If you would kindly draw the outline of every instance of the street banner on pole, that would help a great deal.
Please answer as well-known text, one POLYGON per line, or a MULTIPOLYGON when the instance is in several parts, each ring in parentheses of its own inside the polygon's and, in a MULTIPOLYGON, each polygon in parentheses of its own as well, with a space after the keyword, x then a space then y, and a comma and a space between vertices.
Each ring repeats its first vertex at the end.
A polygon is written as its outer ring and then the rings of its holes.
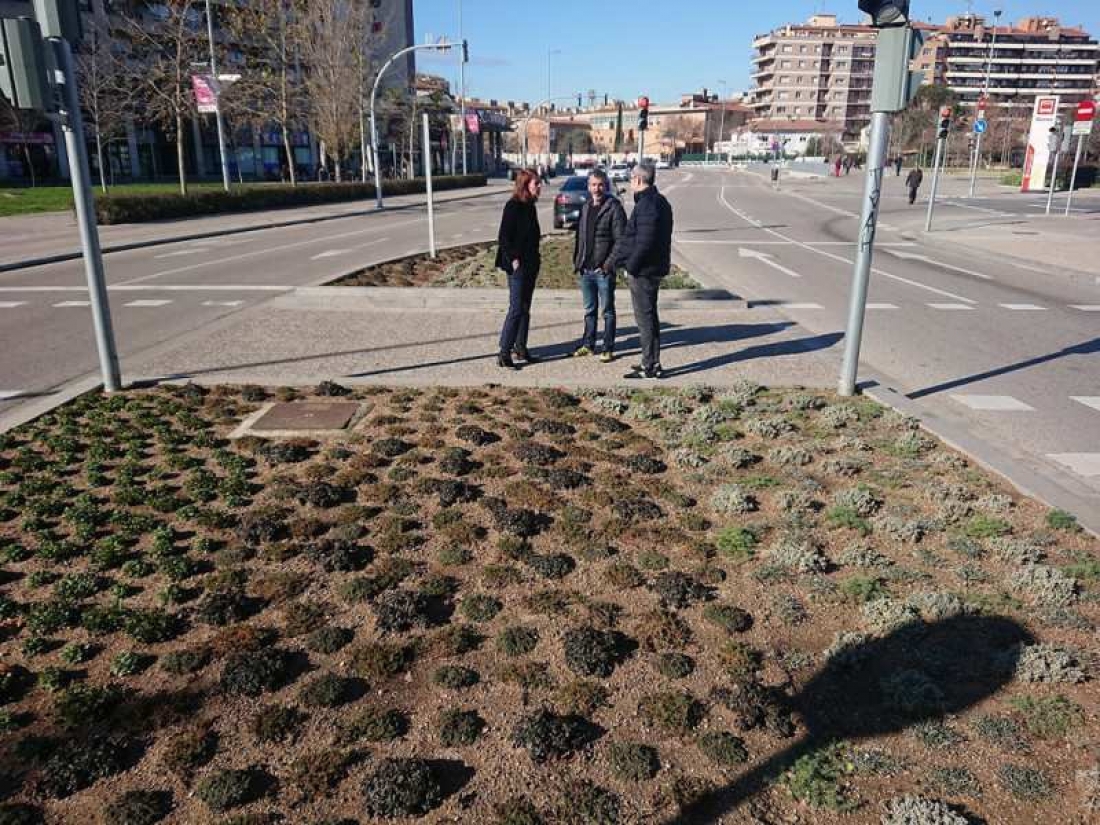
POLYGON ((1036 98, 1033 110, 1033 116, 1029 133, 1020 192, 1040 191, 1045 189, 1049 166, 1052 154, 1048 142, 1051 127, 1055 126, 1057 122, 1059 96, 1040 96, 1036 98))
POLYGON ((195 96, 198 113, 213 113, 217 112, 217 97, 210 77, 206 75, 192 75, 192 84, 195 96))

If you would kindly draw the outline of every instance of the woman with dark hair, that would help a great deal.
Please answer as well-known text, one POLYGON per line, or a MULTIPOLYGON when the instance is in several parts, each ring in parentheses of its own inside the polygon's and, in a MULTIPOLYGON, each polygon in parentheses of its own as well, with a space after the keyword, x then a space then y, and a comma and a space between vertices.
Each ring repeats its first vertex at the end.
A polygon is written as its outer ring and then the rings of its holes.
POLYGON ((541 262, 539 248, 541 232, 536 209, 536 203, 541 190, 541 182, 534 170, 522 169, 516 173, 513 195, 505 205, 498 235, 498 253, 496 265, 508 275, 509 306, 499 340, 498 365, 503 368, 518 369, 512 358, 513 354, 522 361, 533 363, 538 360, 529 353, 527 346, 531 303, 541 262))

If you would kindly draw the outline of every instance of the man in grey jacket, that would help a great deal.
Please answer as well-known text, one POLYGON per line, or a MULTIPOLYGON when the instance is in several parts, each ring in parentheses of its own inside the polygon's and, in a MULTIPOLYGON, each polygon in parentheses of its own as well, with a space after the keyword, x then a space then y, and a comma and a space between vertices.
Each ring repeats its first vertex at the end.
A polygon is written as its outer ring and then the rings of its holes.
POLYGON ((604 327, 603 346, 599 357, 602 362, 613 361, 616 326, 616 316, 614 296, 616 283, 615 263, 627 221, 623 205, 608 193, 609 183, 606 173, 596 168, 588 177, 588 189, 590 197, 582 206, 576 229, 574 256, 574 269, 578 273, 585 311, 583 337, 580 345, 573 353, 576 358, 593 354, 596 349, 597 320, 599 305, 603 306, 604 327))

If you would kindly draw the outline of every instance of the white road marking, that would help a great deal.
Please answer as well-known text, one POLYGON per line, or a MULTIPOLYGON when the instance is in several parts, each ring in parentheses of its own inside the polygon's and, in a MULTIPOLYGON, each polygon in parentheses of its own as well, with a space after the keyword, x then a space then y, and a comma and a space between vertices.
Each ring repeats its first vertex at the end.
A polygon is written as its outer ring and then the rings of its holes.
POLYGON ((1100 396, 1071 396, 1071 400, 1075 401, 1084 405, 1100 411, 1100 396))
POLYGON ((956 401, 974 410, 989 411, 1034 411, 1033 407, 1011 396, 1003 395, 986 395, 952 394, 949 396, 956 401))
MULTIPOLYGON (((120 285, 107 286, 109 292, 151 292, 166 291, 193 292, 216 291, 290 291, 297 288, 293 285, 254 285, 220 284, 207 285, 199 284, 169 285, 120 285)), ((13 287, 0 287, 0 292, 56 293, 61 292, 72 292, 87 293, 87 287, 73 286, 15 286, 13 287)))
POLYGON ((889 303, 868 303, 865 307, 869 310, 894 310, 899 309, 897 305, 889 303))
POLYGON ((161 259, 198 254, 209 251, 209 247, 201 247, 197 248, 193 248, 155 255, 153 259, 161 259))
MULTIPOLYGON (((854 264, 854 260, 819 249, 785 235, 775 230, 768 228, 746 216, 739 210, 731 205, 725 198, 725 189, 723 185, 718 192, 718 201, 729 210, 754 226, 776 237, 780 238, 817 254, 848 265, 854 264)), ((951 299, 969 304, 976 304, 977 301, 909 279, 872 267, 872 273, 934 293, 951 299)))
POLYGON ((998 210, 959 203, 949 199, 944 201, 948 205, 979 212, 1005 217, 1018 217, 1015 214, 998 210))
POLYGON ((25 305, 27 302, 19 301, 5 301, 0 303, 0 309, 7 309, 14 308, 25 305))
POLYGON ((316 260, 347 254, 351 252, 351 249, 338 249, 334 250, 328 250, 311 257, 310 260, 316 260))
POLYGON ((69 300, 53 304, 54 309, 55 308, 84 307, 90 306, 90 301, 76 300, 69 300))
POLYGON ((1081 311, 1090 312, 1100 312, 1100 305, 1069 305, 1073 308, 1081 311))
POLYGON ((810 310, 823 309, 822 305, 810 302, 780 302, 779 306, 787 309, 806 310, 810 310))
POLYGON ((971 305, 955 303, 929 303, 928 306, 933 309, 949 311, 972 310, 975 308, 971 305))
POLYGON ((1024 303, 1020 304, 1012 303, 1002 303, 998 305, 1005 309, 1016 311, 1044 311, 1048 308, 1039 305, 1024 303))
POLYGON ((203 302, 201 306, 214 307, 236 307, 242 305, 244 302, 240 300, 232 301, 217 301, 209 300, 203 302))
POLYGON ((27 390, 0 390, 0 401, 19 398, 26 394, 27 390))
POLYGON ((738 251, 740 258, 753 258, 776 270, 795 278, 802 278, 801 274, 782 265, 772 260, 770 255, 743 247, 739 247, 738 251))
POLYGON ((1065 466, 1078 475, 1089 478, 1100 477, 1100 453, 1063 453, 1059 454, 1047 454, 1047 457, 1065 466))
POLYGON ((452 240, 453 239, 458 239, 464 237, 466 233, 458 233, 451 235, 452 240))
MULTIPOLYGON (((678 244, 691 244, 738 245, 750 243, 754 246, 764 245, 777 246, 789 246, 801 243, 811 247, 824 246, 857 246, 857 241, 806 241, 802 242, 782 240, 758 240, 702 239, 683 238, 677 237, 673 241, 678 244)), ((914 247, 916 242, 895 242, 875 243, 876 248, 887 247, 914 247)))
POLYGON ((171 300, 157 299, 142 299, 127 303, 123 306, 129 307, 152 308, 164 306, 173 302, 171 300))
POLYGON ((979 278, 985 280, 994 280, 991 276, 972 270, 956 266, 940 261, 932 259, 924 255, 905 252, 898 252, 890 249, 886 249, 887 253, 896 257, 907 260, 915 260, 922 261, 934 266, 979 278))

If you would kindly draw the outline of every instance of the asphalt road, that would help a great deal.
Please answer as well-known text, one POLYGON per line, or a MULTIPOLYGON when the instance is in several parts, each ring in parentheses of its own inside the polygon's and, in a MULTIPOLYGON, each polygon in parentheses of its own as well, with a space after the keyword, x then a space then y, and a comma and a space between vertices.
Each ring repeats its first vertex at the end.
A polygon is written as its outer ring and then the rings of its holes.
MULTIPOLYGON (((928 410, 969 430, 1100 513, 1100 288, 1095 277, 1075 278, 1026 263, 1011 264, 968 249, 926 245, 917 230, 923 223, 923 205, 908 206, 901 178, 886 175, 861 362, 861 378, 891 387, 928 410)), ((701 168, 662 172, 659 183, 675 205, 675 250, 708 286, 726 287, 755 304, 774 307, 808 331, 807 341, 839 357, 845 323, 863 175, 818 179, 787 175, 776 192, 768 181, 766 166, 740 170, 701 168)), ((105 258, 112 309, 124 372, 127 359, 303 285, 317 284, 364 265, 427 248, 425 210, 410 209, 111 254, 105 258)), ((97 365, 81 262, 75 261, 0 274, 0 414, 96 371, 97 365)), ((962 200, 965 181, 949 180, 937 219, 1017 220, 1041 234, 1042 195, 1020 196, 983 180, 979 198, 962 200)), ((440 247, 493 238, 505 193, 436 207, 436 234, 440 247)), ((1100 198, 1082 192, 1068 226, 1088 237, 1100 219, 1100 198)), ((548 229, 550 203, 559 178, 542 200, 543 226, 548 229)), ((1100 272, 1095 260, 1082 263, 1085 272, 1100 272)))
MULTIPOLYGON (((1095 278, 1074 278, 1023 262, 1016 266, 971 250, 924 246, 913 224, 923 225, 924 205, 908 206, 901 178, 885 177, 861 359, 861 379, 886 384, 940 417, 960 424, 1100 513, 1100 289, 1095 278)), ((774 305, 827 346, 841 350, 846 322, 863 175, 801 183, 786 177, 775 192, 761 167, 742 170, 698 169, 682 173, 669 185, 676 214, 676 246, 710 284, 730 287, 756 305, 774 305)), ((949 196, 936 214, 947 220, 979 209, 1020 219, 1039 216, 1046 197, 996 192, 971 201, 949 196)), ((1094 234, 1100 215, 1100 198, 1086 194, 1079 197, 1074 231, 1094 234)), ((965 182, 951 181, 947 194, 960 195, 965 182)), ((1084 261, 1082 268, 1100 273, 1097 261, 1084 261)))

